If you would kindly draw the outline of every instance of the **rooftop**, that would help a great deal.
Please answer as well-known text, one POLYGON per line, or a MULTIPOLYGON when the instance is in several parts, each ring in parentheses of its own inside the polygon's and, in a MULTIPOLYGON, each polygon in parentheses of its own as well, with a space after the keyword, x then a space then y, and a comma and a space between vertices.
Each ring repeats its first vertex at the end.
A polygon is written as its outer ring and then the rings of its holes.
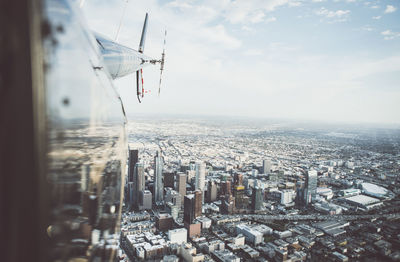
POLYGON ((348 202, 349 201, 355 202, 364 205, 368 205, 373 204, 379 202, 380 202, 380 200, 376 198, 371 197, 364 195, 357 195, 347 198, 348 202))

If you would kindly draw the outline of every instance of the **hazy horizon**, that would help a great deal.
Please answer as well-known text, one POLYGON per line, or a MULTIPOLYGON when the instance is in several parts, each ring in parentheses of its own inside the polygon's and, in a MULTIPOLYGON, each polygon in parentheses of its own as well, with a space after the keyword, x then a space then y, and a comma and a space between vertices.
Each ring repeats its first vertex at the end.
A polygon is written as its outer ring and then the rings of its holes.
POLYGON ((144 112, 138 113, 129 113, 127 117, 129 122, 142 121, 171 120, 216 121, 216 120, 221 121, 236 122, 240 124, 251 122, 256 122, 264 124, 269 123, 269 124, 312 125, 324 127, 328 127, 332 126, 336 127, 367 128, 400 129, 400 123, 377 123, 369 122, 333 121, 293 118, 267 117, 224 115, 188 114, 162 113, 144 112))

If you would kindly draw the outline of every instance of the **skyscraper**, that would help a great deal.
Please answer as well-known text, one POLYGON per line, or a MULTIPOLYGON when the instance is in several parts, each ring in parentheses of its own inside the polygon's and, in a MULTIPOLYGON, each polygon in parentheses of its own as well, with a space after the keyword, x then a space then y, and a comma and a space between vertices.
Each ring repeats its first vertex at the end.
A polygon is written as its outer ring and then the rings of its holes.
POLYGON ((134 180, 134 174, 135 166, 138 161, 138 150, 136 149, 130 149, 129 152, 129 157, 128 174, 128 182, 133 182, 134 180))
POLYGON ((192 224, 192 223, 195 218, 195 195, 193 194, 189 194, 184 197, 184 223, 189 225, 192 224))
POLYGON ((167 187, 174 188, 175 174, 171 172, 166 172, 168 173, 164 173, 164 187, 167 187))
POLYGON ((234 175, 234 184, 235 186, 242 185, 243 185, 243 174, 238 174, 238 173, 234 175))
POLYGON ((234 188, 235 206, 236 209, 245 209, 249 207, 247 207, 248 201, 246 201, 245 193, 244 186, 240 186, 235 186, 234 188))
POLYGON ((165 197, 164 199, 166 203, 169 202, 173 203, 173 204, 178 206, 181 207, 182 205, 182 199, 181 194, 180 194, 176 191, 170 188, 166 188, 166 192, 165 197))
POLYGON ((163 160, 161 154, 161 152, 157 151, 154 162, 155 167, 154 170, 155 170, 154 175, 154 199, 156 204, 163 201, 163 191, 164 189, 163 178, 162 174, 163 175, 162 171, 163 167, 163 160))
POLYGON ((207 192, 206 201, 210 203, 216 201, 217 197, 217 186, 214 181, 209 181, 208 183, 208 187, 207 192))
POLYGON ((195 207, 194 205, 195 218, 196 218, 202 215, 202 208, 203 192, 199 190, 196 190, 194 194, 195 196, 195 207))
POLYGON ((202 191, 202 192, 204 191, 205 181, 206 164, 203 162, 197 162, 195 166, 196 173, 195 182, 195 189, 198 190, 198 189, 202 191))
POLYGON ((271 161, 268 159, 264 159, 263 162, 262 173, 265 174, 269 174, 271 170, 271 161))
POLYGON ((229 195, 226 195, 222 197, 221 202, 221 213, 226 214, 231 214, 234 212, 235 208, 235 199, 233 196, 229 195))
POLYGON ((177 176, 177 180, 176 191, 178 191, 181 195, 182 199, 186 194, 186 174, 183 173, 179 173, 175 176, 177 176))
POLYGON ((254 187, 252 190, 252 210, 256 211, 261 209, 263 205, 263 198, 262 189, 259 187, 254 187))
POLYGON ((222 181, 221 184, 221 192, 220 194, 221 196, 230 195, 232 194, 231 189, 231 181, 227 180, 229 181, 222 181))
POLYGON ((152 209, 152 193, 148 190, 144 190, 141 192, 140 203, 140 209, 143 210, 148 210, 152 209))
POLYGON ((133 200, 133 205, 135 209, 139 209, 140 203, 140 199, 141 193, 145 188, 144 168, 144 167, 143 163, 136 163, 134 173, 133 184, 134 182, 133 192, 134 190, 133 195, 134 199, 133 200))
POLYGON ((131 211, 134 207, 134 202, 135 198, 134 194, 135 192, 134 185, 135 187, 134 182, 128 182, 128 202, 129 208, 131 211))
POLYGON ((317 171, 315 170, 309 170, 306 176, 305 185, 305 194, 304 192, 305 202, 306 204, 310 204, 311 202, 315 200, 317 187, 317 171))

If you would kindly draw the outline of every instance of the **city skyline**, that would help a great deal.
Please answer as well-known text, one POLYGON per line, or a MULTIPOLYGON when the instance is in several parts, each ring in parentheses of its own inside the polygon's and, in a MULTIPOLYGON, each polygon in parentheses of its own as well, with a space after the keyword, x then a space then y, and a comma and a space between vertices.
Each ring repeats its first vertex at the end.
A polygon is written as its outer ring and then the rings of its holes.
MULTIPOLYGON (((181 113, 194 114, 291 118, 292 119, 355 122, 400 123, 398 118, 400 94, 399 88, 400 54, 400 28, 399 3, 392 1, 228 1, 129 1, 119 37, 121 43, 133 48, 137 48, 144 15, 148 11, 150 25, 145 53, 156 58, 161 54, 164 28, 168 30, 166 65, 160 99, 157 95, 159 70, 149 67, 144 70, 145 88, 151 89, 152 95, 148 95, 140 105, 134 103, 133 77, 128 77, 115 81, 126 107, 128 115, 139 112, 164 113, 176 114, 181 113)), ((94 30, 114 38, 125 3, 124 1, 111 4, 105 1, 86 1, 83 9, 90 25, 94 30)))
POLYGON ((354 129, 351 133, 336 133, 329 130, 308 130, 295 127, 273 128, 264 126, 256 128, 235 124, 224 126, 215 121, 176 119, 172 121, 147 120, 131 123, 130 148, 138 149, 140 162, 144 163, 147 175, 146 184, 150 190, 157 180, 154 155, 162 151, 165 195, 164 202, 153 206, 152 212, 131 212, 125 208, 121 237, 121 246, 127 260, 138 258, 148 260, 163 256, 174 261, 219 261, 226 262, 270 260, 275 261, 320 261, 324 259, 335 261, 363 261, 369 258, 373 261, 381 261, 400 257, 398 246, 399 213, 398 199, 399 141, 397 130, 383 129, 377 133, 354 129), (168 248, 177 248, 177 253, 170 252, 168 248))

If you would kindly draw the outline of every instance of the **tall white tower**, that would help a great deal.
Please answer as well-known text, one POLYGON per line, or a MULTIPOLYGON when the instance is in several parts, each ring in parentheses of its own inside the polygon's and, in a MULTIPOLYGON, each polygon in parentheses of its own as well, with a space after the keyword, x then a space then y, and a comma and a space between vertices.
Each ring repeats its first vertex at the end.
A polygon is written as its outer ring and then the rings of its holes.
POLYGON ((155 172, 154 175, 155 179, 154 184, 154 197, 155 203, 164 201, 163 200, 163 192, 164 188, 163 177, 163 160, 161 154, 161 152, 157 151, 154 162, 155 164, 155 169, 154 167, 155 172))
POLYGON ((206 164, 203 162, 196 162, 195 168, 196 172, 195 183, 195 189, 198 190, 198 189, 204 192, 205 182, 205 178, 206 164))
POLYGON ((263 166, 262 168, 263 174, 269 174, 271 171, 271 164, 272 166, 271 160, 267 159, 264 159, 263 162, 263 166))

